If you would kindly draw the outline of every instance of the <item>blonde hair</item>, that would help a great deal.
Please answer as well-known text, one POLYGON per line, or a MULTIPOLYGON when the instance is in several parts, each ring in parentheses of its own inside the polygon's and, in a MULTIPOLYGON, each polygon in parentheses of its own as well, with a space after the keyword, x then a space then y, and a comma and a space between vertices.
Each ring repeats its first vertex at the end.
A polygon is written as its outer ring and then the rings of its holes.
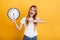
MULTIPOLYGON (((37 13, 37 7, 34 5, 32 5, 29 10, 28 13, 27 17, 26 18, 26 24, 29 24, 29 20, 28 20, 30 16, 30 10, 32 7, 36 8, 35 12, 36 12, 34 16, 33 17, 34 21, 36 19, 37 13)), ((34 22, 34 26, 35 25, 38 23, 34 22)))

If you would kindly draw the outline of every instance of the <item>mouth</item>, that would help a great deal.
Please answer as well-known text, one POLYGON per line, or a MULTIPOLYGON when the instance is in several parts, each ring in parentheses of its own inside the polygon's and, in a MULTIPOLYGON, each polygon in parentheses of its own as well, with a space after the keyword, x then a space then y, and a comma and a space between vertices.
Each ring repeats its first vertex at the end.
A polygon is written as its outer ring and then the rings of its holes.
POLYGON ((29 13, 32 15, 34 13, 29 13))

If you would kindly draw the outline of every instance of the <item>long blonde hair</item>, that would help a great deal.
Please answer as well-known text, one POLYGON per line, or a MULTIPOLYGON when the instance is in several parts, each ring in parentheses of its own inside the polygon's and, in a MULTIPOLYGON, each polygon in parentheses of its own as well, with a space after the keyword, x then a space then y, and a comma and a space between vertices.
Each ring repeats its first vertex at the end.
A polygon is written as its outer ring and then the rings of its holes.
MULTIPOLYGON (((29 24, 29 20, 28 20, 30 16, 30 10, 32 7, 36 8, 36 11, 34 12, 36 12, 34 16, 33 17, 34 21, 36 19, 37 13, 37 7, 34 5, 32 5, 29 10, 28 13, 27 17, 26 18, 26 24, 29 24)), ((34 22, 34 26, 35 25, 38 23, 34 22)))

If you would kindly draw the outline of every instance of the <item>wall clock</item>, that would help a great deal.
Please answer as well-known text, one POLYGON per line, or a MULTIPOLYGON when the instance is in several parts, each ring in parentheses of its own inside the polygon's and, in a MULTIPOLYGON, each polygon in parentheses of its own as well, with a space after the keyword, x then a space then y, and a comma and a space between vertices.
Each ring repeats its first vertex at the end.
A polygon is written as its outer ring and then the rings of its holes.
POLYGON ((15 19, 15 21, 18 17, 19 19, 20 13, 20 11, 16 8, 10 8, 8 11, 8 18, 13 19, 11 20, 15 19))

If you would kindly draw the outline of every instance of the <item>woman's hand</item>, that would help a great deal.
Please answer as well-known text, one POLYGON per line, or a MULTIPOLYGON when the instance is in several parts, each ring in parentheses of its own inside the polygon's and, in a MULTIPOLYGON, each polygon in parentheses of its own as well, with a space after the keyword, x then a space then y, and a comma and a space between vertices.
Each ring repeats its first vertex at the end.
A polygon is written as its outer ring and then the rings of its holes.
POLYGON ((35 22, 37 22, 37 20, 29 20, 30 23, 35 22))
POLYGON ((14 19, 11 20, 13 21, 11 22, 16 23, 16 20, 14 19))

